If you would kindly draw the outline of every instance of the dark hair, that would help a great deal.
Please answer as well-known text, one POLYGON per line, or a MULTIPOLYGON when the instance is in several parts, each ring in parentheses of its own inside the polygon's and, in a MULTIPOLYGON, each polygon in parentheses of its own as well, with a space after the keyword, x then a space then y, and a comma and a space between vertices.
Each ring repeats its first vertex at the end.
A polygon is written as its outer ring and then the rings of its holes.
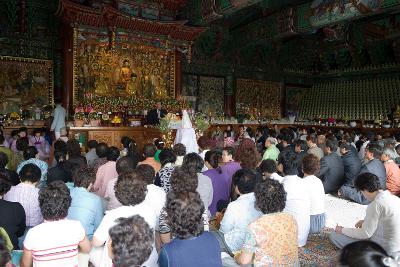
POLYGON ((119 175, 125 172, 130 172, 134 170, 135 168, 133 159, 127 156, 126 156, 119 158, 116 163, 116 170, 118 174, 119 175))
POLYGON ((219 162, 220 154, 215 150, 210 150, 205 153, 205 161, 212 166, 212 168, 217 170, 219 172, 217 173, 222 173, 222 171, 220 167, 219 166, 219 162))
POLYGON ((332 139, 328 138, 325 143, 325 146, 329 148, 330 148, 330 150, 332 153, 337 151, 338 147, 338 143, 337 140, 332 139))
POLYGON ((360 267, 358 266, 367 267, 379 267, 390 266, 384 263, 384 259, 390 259, 386 251, 378 244, 371 241, 363 240, 350 243, 343 248, 339 260, 341 265, 351 267, 360 267))
POLYGON ((10 180, 3 174, 0 174, 0 196, 2 196, 6 194, 11 188, 12 184, 10 180))
POLYGON ((64 141, 60 140, 57 140, 54 144, 54 150, 57 151, 64 151, 66 154, 67 149, 67 145, 64 141))
POLYGON ((305 150, 303 151, 307 150, 307 142, 305 140, 301 140, 299 139, 294 141, 295 146, 299 146, 301 150, 305 150))
POLYGON ((107 156, 107 160, 110 161, 117 161, 120 156, 120 152, 119 149, 113 146, 109 148, 109 152, 107 156))
POLYGON ((351 144, 347 143, 343 143, 340 145, 340 149, 344 149, 348 151, 351 151, 351 144))
POLYGON ((290 134, 288 133, 286 134, 282 134, 278 137, 281 141, 285 141, 286 143, 291 144, 292 140, 292 138, 290 134))
POLYGON ((370 143, 366 146, 366 150, 367 150, 372 153, 375 159, 380 159, 380 158, 382 155, 383 151, 382 147, 375 143, 370 143))
POLYGON ((148 184, 152 184, 154 183, 154 179, 156 174, 154 168, 151 166, 147 164, 139 164, 134 171, 136 173, 148 184))
POLYGON ((174 153, 172 149, 168 148, 163 148, 159 154, 159 159, 162 166, 164 166, 168 163, 175 163, 176 159, 176 155, 174 153))
POLYGON ((140 178, 137 173, 133 172, 128 173, 124 173, 118 176, 118 179, 114 187, 115 193, 116 198, 122 205, 127 206, 131 205, 132 206, 139 204, 144 201, 147 191, 147 182, 141 179, 140 178))
POLYGON ((54 181, 39 191, 39 205, 44 219, 52 221, 64 219, 68 214, 68 210, 70 206, 71 202, 70 192, 68 188, 64 182, 60 181, 54 181))
POLYGON ((24 151, 27 147, 28 149, 29 143, 29 141, 27 137, 23 137, 18 139, 17 138, 16 145, 16 149, 19 151, 24 151))
POLYGON ((209 139, 205 136, 201 136, 197 141, 197 143, 200 149, 203 150, 210 148, 210 143, 209 139))
POLYGON ((170 179, 171 188, 176 192, 195 192, 197 188, 198 184, 198 178, 196 173, 193 173, 187 170, 186 168, 182 167, 175 167, 175 168, 172 173, 170 179))
POLYGON ((110 228, 109 233, 113 255, 113 263, 115 267, 139 267, 148 259, 153 249, 152 245, 154 240, 153 231, 143 218, 138 215, 127 218, 120 218, 117 220, 117 224, 110 228))
POLYGON ((380 188, 381 190, 381 185, 379 179, 375 174, 369 173, 363 173, 356 177, 356 178, 354 182, 354 185, 357 190, 361 191, 366 190, 371 193, 379 190, 380 188))
POLYGON ((172 190, 167 194, 166 210, 168 217, 169 223, 172 231, 177 238, 183 239, 187 239, 191 237, 196 237, 200 235, 204 230, 203 218, 202 216, 205 210, 203 202, 197 192, 175 192, 172 190))
POLYGON ((66 160, 66 152, 63 150, 56 150, 54 153, 54 157, 57 162, 58 163, 65 162, 66 160))
POLYGON ((154 157, 155 154, 157 149, 156 150, 156 146, 152 144, 145 144, 143 150, 144 152, 143 153, 146 158, 153 157, 154 157))
POLYGON ((297 164, 296 160, 297 158, 296 154, 292 151, 288 151, 284 153, 281 153, 278 159, 278 163, 283 165, 283 173, 286 175, 297 175, 298 173, 297 164))
POLYGON ((318 173, 320 169, 320 161, 317 156, 316 156, 312 154, 307 154, 302 160, 302 167, 303 173, 314 175, 318 173))
POLYGON ((258 184, 254 191, 256 201, 255 204, 257 208, 265 214, 280 212, 285 208, 286 198, 286 193, 282 184, 276 180, 270 179, 266 179, 258 184))
POLYGON ((0 239, 0 267, 6 267, 6 264, 11 260, 11 256, 10 252, 6 246, 5 243, 4 239, 1 236, 0 239))
POLYGON ((74 157, 78 157, 81 156, 81 148, 78 140, 74 139, 69 139, 67 142, 67 147, 66 145, 67 152, 70 158, 74 157))
POLYGON ((9 161, 8 157, 5 153, 0 151, 0 170, 1 170, 5 169, 9 161))
POLYGON ((317 138, 315 134, 311 134, 307 136, 306 139, 306 140, 311 142, 315 144, 317 142, 317 138))
POLYGON ((23 182, 28 181, 32 183, 35 183, 39 181, 41 177, 42 174, 40 169, 37 165, 30 163, 31 164, 27 164, 22 167, 19 173, 20 179, 23 182))
POLYGON ((184 144, 178 143, 173 146, 173 150, 176 156, 185 156, 186 154, 186 148, 184 144))
POLYGON ((158 138, 154 140, 154 145, 156 146, 157 150, 161 150, 164 149, 164 145, 165 145, 164 141, 160 138, 158 138))
POLYGON ((194 153, 190 153, 186 155, 185 154, 183 161, 182 166, 194 173, 197 173, 201 172, 204 166, 204 162, 203 160, 198 154, 194 153))
POLYGON ((265 160, 263 160, 260 165, 259 168, 262 174, 263 173, 268 173, 272 174, 272 173, 276 172, 276 161, 269 159, 265 160))
POLYGON ((19 131, 20 130, 12 130, 11 133, 11 137, 14 137, 18 135, 19 131))
POLYGON ((38 151, 35 146, 30 146, 24 150, 23 155, 25 160, 28 160, 32 158, 35 158, 38 153, 38 151))
POLYGON ((253 169, 248 169, 244 168, 246 169, 241 169, 237 171, 236 172, 233 176, 233 180, 235 185, 237 186, 239 191, 241 194, 245 194, 253 192, 256 184, 257 184, 258 180, 260 174, 259 174, 253 169))
POLYGON ((89 140, 87 144, 89 149, 92 149, 97 147, 98 143, 96 140, 89 140))
POLYGON ((76 172, 74 178, 74 183, 75 187, 79 187, 88 188, 90 184, 92 184, 95 182, 96 178, 96 174, 95 169, 94 169, 90 167, 82 167, 84 168, 79 168, 76 172))
POLYGON ((121 139, 121 143, 123 147, 123 148, 127 148, 127 150, 132 142, 132 139, 130 137, 124 136, 121 139))
POLYGON ((225 147, 224 146, 223 151, 225 151, 229 154, 227 155, 232 155, 233 158, 235 155, 235 149, 232 147, 225 147))
POLYGON ((96 148, 96 153, 99 158, 103 158, 107 157, 108 153, 109 153, 109 149, 107 144, 102 142, 103 143, 99 143, 96 148))

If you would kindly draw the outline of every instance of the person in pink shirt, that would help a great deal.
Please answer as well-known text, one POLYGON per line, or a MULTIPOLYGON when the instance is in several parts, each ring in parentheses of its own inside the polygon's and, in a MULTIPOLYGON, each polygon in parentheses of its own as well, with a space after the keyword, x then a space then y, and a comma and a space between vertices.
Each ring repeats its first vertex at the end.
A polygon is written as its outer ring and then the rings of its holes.
POLYGON ((106 189, 107 189, 107 185, 109 181, 118 177, 118 174, 116 168, 116 162, 120 156, 120 152, 118 148, 114 147, 110 147, 109 152, 107 156, 107 162, 101 166, 99 168, 96 175, 96 180, 93 186, 94 192, 99 196, 103 198, 105 197, 106 189))
POLYGON ((141 161, 138 165, 145 164, 147 164, 153 167, 156 173, 161 169, 161 164, 154 159, 154 155, 155 155, 157 149, 155 145, 151 144, 148 144, 144 145, 144 150, 143 148, 145 160, 141 161))
POLYGON ((394 161, 396 154, 394 150, 390 148, 386 148, 383 153, 381 157, 381 159, 384 163, 385 168, 387 177, 386 182, 386 186, 388 191, 390 191, 393 195, 400 196, 400 170, 398 166, 394 161))

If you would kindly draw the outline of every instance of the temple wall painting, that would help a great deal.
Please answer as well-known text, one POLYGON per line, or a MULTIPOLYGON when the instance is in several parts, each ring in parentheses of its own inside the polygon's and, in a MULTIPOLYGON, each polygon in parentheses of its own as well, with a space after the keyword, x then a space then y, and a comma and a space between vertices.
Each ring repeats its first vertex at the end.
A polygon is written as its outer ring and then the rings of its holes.
POLYGON ((286 113, 290 112, 294 113, 298 113, 302 105, 303 100, 306 94, 310 92, 310 88, 298 86, 286 85, 285 90, 285 111, 286 113))
POLYGON ((131 34, 120 31, 111 34, 106 30, 101 30, 87 27, 77 29, 76 28, 74 60, 75 69, 74 78, 74 100, 81 99, 85 97, 99 97, 106 96, 130 98, 150 98, 163 99, 171 97, 175 97, 173 85, 170 78, 174 73, 173 55, 168 50, 158 44, 147 43, 143 40, 129 35, 131 34))
POLYGON ((251 117, 256 118, 260 116, 265 117, 269 119, 276 119, 281 118, 281 101, 282 87, 281 83, 268 81, 244 79, 237 79, 236 86, 236 114, 245 114, 251 117))
POLYGON ((4 114, 26 108, 35 106, 38 107, 53 103, 53 62, 50 60, 46 60, 16 57, 0 56, 0 100, 1 98, 0 112, 4 114))
POLYGON ((217 113, 221 114, 223 112, 224 104, 224 85, 225 81, 224 78, 214 77, 200 76, 199 81, 199 97, 198 110, 203 112, 207 114, 212 113, 217 113))
POLYGON ((188 103, 190 107, 198 111, 203 112, 207 114, 211 113, 216 114, 222 114, 224 106, 224 99, 225 77, 217 77, 205 76, 189 74, 184 74, 182 77, 182 98, 188 103))

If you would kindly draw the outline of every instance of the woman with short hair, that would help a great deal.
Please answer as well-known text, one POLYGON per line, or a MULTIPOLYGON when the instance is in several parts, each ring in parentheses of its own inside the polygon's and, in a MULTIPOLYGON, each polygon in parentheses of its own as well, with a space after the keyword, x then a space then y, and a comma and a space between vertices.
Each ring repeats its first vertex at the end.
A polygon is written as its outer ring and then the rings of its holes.
POLYGON ((253 263, 256 266, 299 266, 297 239, 297 226, 296 221, 292 215, 281 211, 285 208, 286 200, 286 193, 282 184, 275 180, 267 179, 257 185, 255 189, 256 207, 265 214, 249 225, 246 235, 244 244, 240 253, 235 256, 235 260, 241 265, 245 265, 253 263))

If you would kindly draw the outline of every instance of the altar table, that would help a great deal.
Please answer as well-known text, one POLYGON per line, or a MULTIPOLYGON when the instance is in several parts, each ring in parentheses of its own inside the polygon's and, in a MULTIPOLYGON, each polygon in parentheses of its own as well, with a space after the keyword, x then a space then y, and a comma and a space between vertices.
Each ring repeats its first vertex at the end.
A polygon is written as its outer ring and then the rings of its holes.
POLYGON ((121 139, 124 135, 135 140, 140 151, 146 143, 153 143, 153 139, 161 137, 161 133, 157 128, 151 127, 127 127, 123 126, 119 127, 70 127, 69 132, 69 137, 74 138, 78 137, 78 139, 81 134, 86 142, 90 140, 96 140, 99 142, 104 142, 111 146, 122 148, 121 139))

